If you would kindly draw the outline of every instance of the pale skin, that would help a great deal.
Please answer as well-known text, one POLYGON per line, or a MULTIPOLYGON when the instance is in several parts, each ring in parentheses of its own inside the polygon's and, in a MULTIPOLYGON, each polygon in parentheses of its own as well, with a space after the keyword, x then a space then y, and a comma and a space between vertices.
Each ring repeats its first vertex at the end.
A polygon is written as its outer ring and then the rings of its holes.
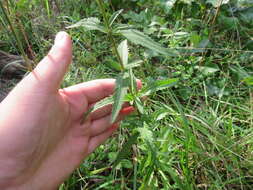
MULTIPOLYGON (((35 69, 18 84, 4 100, 0 105, 0 189, 15 190, 51 190, 55 189, 79 166, 81 162, 101 144, 105 142, 115 131, 118 127, 121 120, 133 110, 128 108, 122 111, 118 117, 117 122, 113 124, 110 123, 111 111, 111 106, 107 106, 93 113, 82 123, 84 113, 96 102, 112 94, 114 90, 115 82, 113 79, 103 79, 83 83, 60 90, 60 85, 71 61, 72 57, 72 41, 66 32, 59 32, 55 40, 55 43, 47 56, 39 63, 35 69)), ((137 86, 141 86, 140 81, 137 86)))

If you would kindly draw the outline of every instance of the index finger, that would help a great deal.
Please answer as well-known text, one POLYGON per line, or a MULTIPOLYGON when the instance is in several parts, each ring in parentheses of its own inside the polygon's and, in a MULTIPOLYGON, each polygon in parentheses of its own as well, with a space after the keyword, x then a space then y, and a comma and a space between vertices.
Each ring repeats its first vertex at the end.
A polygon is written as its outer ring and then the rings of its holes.
MULTIPOLYGON (((114 79, 97 79, 99 80, 95 80, 78 84, 67 88, 65 89, 64 90, 72 94, 73 95, 82 96, 86 98, 88 102, 88 104, 92 104, 101 100, 113 94, 114 93, 115 85, 116 80, 114 79)), ((137 80, 137 84, 138 88, 141 88, 142 85, 140 80, 137 80)))
POLYGON ((95 80, 82 83, 66 88, 64 90, 73 95, 77 95, 80 96, 80 95, 86 98, 88 102, 88 104, 91 104, 96 102, 100 100, 113 94, 115 86, 115 79, 97 79, 99 80, 95 80))

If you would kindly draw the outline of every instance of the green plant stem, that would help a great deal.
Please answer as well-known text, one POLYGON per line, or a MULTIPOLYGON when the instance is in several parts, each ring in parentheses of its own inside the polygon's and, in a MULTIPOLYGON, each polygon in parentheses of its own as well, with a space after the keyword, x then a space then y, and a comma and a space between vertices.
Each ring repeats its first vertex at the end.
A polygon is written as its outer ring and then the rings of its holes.
POLYGON ((106 10, 105 9, 103 0, 96 0, 96 1, 99 6, 101 12, 103 16, 104 21, 107 29, 107 32, 109 39, 110 40, 118 60, 121 66, 121 70, 123 71, 124 70, 124 66, 121 59, 119 54, 117 50, 116 42, 115 41, 112 33, 112 29, 109 23, 109 19, 106 13, 106 10))
POLYGON ((133 190, 136 190, 137 188, 137 162, 138 164, 137 159, 137 153, 136 149, 137 149, 136 145, 131 146, 133 147, 134 159, 133 157, 134 169, 134 175, 133 186, 133 190))
POLYGON ((29 71, 33 70, 32 69, 31 64, 30 66, 28 58, 24 51, 21 41, 16 32, 16 30, 15 30, 13 25, 8 15, 5 10, 4 6, 3 5, 1 1, 0 3, 0 8, 1 8, 5 18, 6 18, 7 21, 10 27, 11 31, 12 32, 15 39, 17 43, 18 47, 18 49, 19 49, 26 64, 29 71))

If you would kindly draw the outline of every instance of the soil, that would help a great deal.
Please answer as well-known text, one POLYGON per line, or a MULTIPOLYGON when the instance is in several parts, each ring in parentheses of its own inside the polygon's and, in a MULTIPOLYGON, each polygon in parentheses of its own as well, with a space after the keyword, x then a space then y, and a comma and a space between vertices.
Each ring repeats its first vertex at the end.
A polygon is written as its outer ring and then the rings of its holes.
POLYGON ((15 86, 25 73, 24 69, 25 67, 25 63, 23 59, 20 56, 12 55, 2 51, 0 51, 0 102, 6 97, 11 89, 15 86))

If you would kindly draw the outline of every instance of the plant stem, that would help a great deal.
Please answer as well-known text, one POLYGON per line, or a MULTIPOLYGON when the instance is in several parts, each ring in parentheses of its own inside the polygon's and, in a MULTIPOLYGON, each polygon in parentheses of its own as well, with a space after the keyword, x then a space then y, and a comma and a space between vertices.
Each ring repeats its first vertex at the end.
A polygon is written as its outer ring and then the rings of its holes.
POLYGON ((5 18, 6 18, 7 21, 10 27, 12 33, 17 43, 18 47, 18 48, 20 51, 24 60, 29 71, 33 70, 32 69, 32 67, 30 63, 29 64, 29 60, 27 56, 28 55, 26 55, 24 50, 20 39, 16 32, 16 30, 15 30, 13 25, 8 15, 5 10, 4 6, 3 5, 1 1, 0 3, 0 8, 1 8, 5 18))
POLYGON ((103 16, 104 21, 107 29, 107 34, 109 38, 109 40, 110 40, 113 47, 113 49, 121 66, 121 71, 125 70, 124 69, 124 66, 120 57, 119 52, 118 54, 116 43, 113 36, 112 29, 109 23, 109 19, 108 17, 105 9, 103 0, 96 0, 96 1, 99 6, 101 12, 103 16))

